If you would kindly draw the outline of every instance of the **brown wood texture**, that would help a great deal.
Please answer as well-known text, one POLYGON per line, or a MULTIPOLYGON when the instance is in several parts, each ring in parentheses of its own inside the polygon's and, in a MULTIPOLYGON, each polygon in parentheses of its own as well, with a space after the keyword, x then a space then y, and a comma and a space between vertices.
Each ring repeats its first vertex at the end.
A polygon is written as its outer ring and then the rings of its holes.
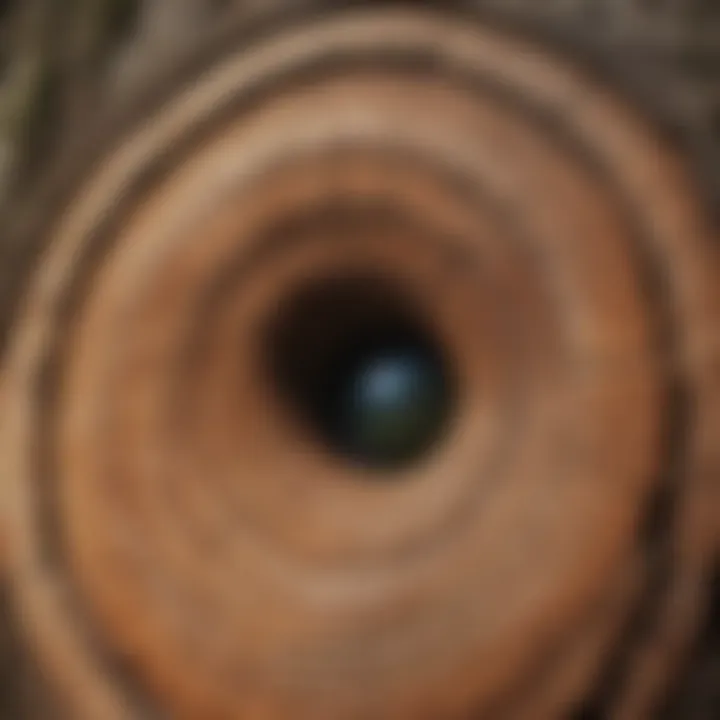
POLYGON ((720 16, 714 3, 512 2, 114 2, 6 3, 1 18, 5 82, 0 87, 2 236, 0 283, 0 475, 5 597, 0 636, 1 716, 20 719, 221 718, 320 720, 711 718, 718 714, 718 575, 720 446, 720 268, 717 224, 720 16), (459 407, 447 440, 426 463, 387 483, 325 450, 278 389, 266 349, 276 319, 304 287, 335 286, 304 340, 317 356, 348 329, 388 320, 401 306, 432 329, 451 359, 458 379, 459 407))

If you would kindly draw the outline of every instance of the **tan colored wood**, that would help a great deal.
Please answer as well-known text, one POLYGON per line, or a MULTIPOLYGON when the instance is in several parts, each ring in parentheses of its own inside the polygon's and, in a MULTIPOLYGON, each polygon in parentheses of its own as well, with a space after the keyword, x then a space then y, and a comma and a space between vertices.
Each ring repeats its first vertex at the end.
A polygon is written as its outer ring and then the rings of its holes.
MULTIPOLYGON (((6 271, 2 276, 4 344, 0 413, 0 496, 7 549, 7 668, 17 667, 20 712, 30 718, 261 718, 268 719, 558 718, 575 714, 633 720, 675 711, 696 657, 708 662, 697 644, 712 613, 711 583, 717 567, 720 458, 720 269, 712 183, 662 123, 670 118, 640 94, 632 101, 607 48, 631 45, 652 89, 663 66, 652 54, 666 31, 694 27, 679 6, 651 23, 613 3, 492 4, 420 7, 291 8, 189 1, 170 13, 170 3, 142 2, 117 26, 103 19, 116 5, 93 5, 93 14, 64 18, 75 43, 50 42, 51 19, 34 2, 18 14, 20 56, 35 58, 30 85, 13 85, 30 117, 27 154, 12 123, 4 136, 14 150, 6 187, 6 271), (445 445, 400 480, 380 482, 328 452, 286 402, 264 354, 274 318, 299 288, 328 281, 361 287, 362 322, 379 322, 386 313, 377 301, 405 303, 441 338, 459 376, 460 408, 445 445), (594 5, 610 14, 593 31, 594 5), (58 122, 49 130, 38 107, 58 122)), ((711 158, 711 101, 682 72, 668 72, 665 98, 711 158)))

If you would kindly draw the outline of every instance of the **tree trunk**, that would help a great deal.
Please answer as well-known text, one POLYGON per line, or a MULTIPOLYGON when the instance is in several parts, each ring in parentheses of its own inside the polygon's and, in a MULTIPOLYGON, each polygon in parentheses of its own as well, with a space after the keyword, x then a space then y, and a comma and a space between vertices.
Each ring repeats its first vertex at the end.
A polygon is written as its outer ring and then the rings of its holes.
POLYGON ((7 0, 0 4, 0 494, 3 595, 0 634, 1 718, 227 718, 308 719, 533 718, 702 719, 720 716, 719 486, 720 468, 720 9, 715 1, 491 0, 341 2, 325 0, 7 0), (452 378, 453 410, 444 435, 415 465, 371 468, 334 447, 316 420, 336 365, 365 337, 376 343, 417 336, 438 347, 452 378))

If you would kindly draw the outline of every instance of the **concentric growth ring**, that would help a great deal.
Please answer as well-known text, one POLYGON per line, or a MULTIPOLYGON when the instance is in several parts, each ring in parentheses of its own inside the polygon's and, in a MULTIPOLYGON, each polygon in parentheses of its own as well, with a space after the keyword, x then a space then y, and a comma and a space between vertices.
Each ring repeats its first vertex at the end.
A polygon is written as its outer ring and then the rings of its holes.
POLYGON ((401 718, 486 716, 554 718, 580 706, 605 679, 617 717, 645 717, 693 630, 712 546, 711 478, 717 471, 718 387, 711 374, 717 351, 711 344, 718 309, 711 241, 682 166, 637 116, 606 91, 538 49, 448 16, 377 10, 339 14, 275 34, 220 60, 105 156, 57 219, 16 333, 5 374, 4 463, 10 480, 15 583, 38 660, 74 717, 119 718, 156 710, 185 718, 401 718), (322 387, 336 354, 356 337, 401 334, 421 337, 439 351, 451 379, 453 401, 443 431, 421 460, 391 470, 356 464, 328 444, 303 395, 322 387), (623 667, 625 683, 614 687, 608 666, 623 667), (642 633, 625 632, 639 612, 645 617, 642 633))

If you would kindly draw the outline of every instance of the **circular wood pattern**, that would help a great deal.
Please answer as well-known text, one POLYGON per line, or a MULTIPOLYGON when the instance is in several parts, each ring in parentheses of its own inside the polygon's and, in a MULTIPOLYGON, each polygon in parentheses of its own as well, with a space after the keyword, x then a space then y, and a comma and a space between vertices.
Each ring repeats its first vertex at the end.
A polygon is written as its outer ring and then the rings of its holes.
MULTIPOLYGON (((306 719, 512 717, 555 718, 569 713, 621 668, 610 709, 614 717, 647 717, 694 633, 717 536, 715 532, 720 396, 717 368, 717 250, 684 166, 640 117, 605 89, 541 48, 451 16, 418 11, 370 9, 326 15, 264 36, 224 56, 113 145, 56 216, 13 337, 5 368, 2 443, 14 583, 34 653, 73 718, 137 717, 306 719), (338 287, 327 303, 348 311, 347 325, 379 322, 402 308, 433 331, 455 369, 458 403, 447 437, 424 463, 387 484, 328 450, 287 401, 266 358, 274 321, 303 288, 325 283, 338 287), (356 305, 341 303, 342 288, 358 286, 356 305), (643 631, 628 633, 641 613, 643 631)), ((333 332, 308 324, 310 349, 334 342, 333 332)))

